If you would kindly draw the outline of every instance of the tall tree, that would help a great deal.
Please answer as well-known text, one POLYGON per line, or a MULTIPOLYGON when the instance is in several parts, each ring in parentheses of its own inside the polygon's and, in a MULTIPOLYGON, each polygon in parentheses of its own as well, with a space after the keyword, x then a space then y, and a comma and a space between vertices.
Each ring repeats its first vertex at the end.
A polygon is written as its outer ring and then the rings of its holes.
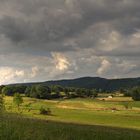
POLYGON ((15 93, 13 99, 14 104, 18 107, 18 111, 20 106, 23 102, 23 99, 21 95, 19 93, 15 93))

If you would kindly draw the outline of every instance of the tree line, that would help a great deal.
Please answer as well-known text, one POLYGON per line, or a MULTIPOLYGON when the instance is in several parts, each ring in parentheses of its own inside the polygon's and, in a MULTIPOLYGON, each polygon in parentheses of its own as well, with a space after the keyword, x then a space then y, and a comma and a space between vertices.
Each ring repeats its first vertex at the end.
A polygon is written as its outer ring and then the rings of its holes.
POLYGON ((24 94, 25 96, 34 98, 43 99, 47 99, 64 98, 73 98, 80 97, 85 98, 87 97, 94 98, 98 96, 98 94, 97 90, 93 89, 92 90, 88 89, 80 88, 66 87, 58 86, 60 85, 49 86, 41 84, 36 85, 29 86, 21 85, 13 85, 1 86, 0 88, 0 92, 5 95, 9 96, 13 96, 16 93, 24 94))
MULTIPOLYGON (((42 99, 47 99, 64 98, 74 98, 78 97, 85 98, 95 98, 99 95, 97 94, 102 92, 101 91, 94 89, 77 88, 73 87, 64 87, 57 85, 53 85, 49 86, 41 84, 36 84, 38 85, 32 85, 28 86, 22 85, 14 85, 0 86, 0 93, 1 93, 8 96, 12 96, 16 93, 23 94, 27 97, 42 99)), ((122 88, 118 91, 120 91, 120 93, 124 94, 124 96, 132 97, 133 100, 139 101, 140 99, 140 86, 131 88, 128 89, 122 88)))

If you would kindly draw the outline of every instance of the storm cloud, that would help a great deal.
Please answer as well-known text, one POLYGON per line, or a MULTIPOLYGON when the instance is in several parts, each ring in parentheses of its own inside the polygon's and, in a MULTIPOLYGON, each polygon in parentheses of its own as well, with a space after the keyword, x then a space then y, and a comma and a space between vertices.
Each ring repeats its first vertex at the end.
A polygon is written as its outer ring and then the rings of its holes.
POLYGON ((46 80, 54 79, 73 78, 81 76, 102 76, 108 78, 133 77, 138 77, 140 73, 140 61, 139 63, 140 55, 140 13, 139 9, 140 5, 140 0, 72 0, 0 0, 0 77, 1 75, 0 84, 15 82, 43 81, 46 80))

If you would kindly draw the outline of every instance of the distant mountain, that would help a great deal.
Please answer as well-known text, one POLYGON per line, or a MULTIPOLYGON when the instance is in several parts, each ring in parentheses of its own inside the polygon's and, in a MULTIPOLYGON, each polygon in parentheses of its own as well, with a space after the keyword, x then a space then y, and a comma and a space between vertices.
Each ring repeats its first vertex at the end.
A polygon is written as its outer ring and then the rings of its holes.
POLYGON ((96 89, 100 89, 108 91, 120 90, 118 89, 123 88, 130 88, 136 86, 140 86, 140 78, 132 78, 116 79, 108 79, 97 77, 83 77, 81 78, 73 79, 63 80, 49 81, 37 83, 27 83, 23 85, 27 85, 40 84, 51 86, 49 85, 59 85, 65 87, 70 87, 83 88, 92 89, 92 88, 96 89))
POLYGON ((86 88, 91 89, 93 88, 98 89, 107 90, 111 91, 120 89, 121 88, 130 88, 136 86, 140 86, 140 78, 133 78, 117 79, 108 79, 97 77, 83 77, 81 78, 73 79, 69 80, 65 80, 51 81, 44 82, 43 84, 48 85, 60 85, 65 87, 69 87, 86 88))

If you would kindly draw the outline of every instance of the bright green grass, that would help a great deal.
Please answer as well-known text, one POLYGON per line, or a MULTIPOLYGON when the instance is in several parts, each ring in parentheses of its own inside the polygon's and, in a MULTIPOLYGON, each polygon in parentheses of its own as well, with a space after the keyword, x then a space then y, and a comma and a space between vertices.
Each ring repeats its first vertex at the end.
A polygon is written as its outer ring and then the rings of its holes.
POLYGON ((17 115, 7 115, 2 117, 4 118, 0 118, 0 140, 139 140, 140 138, 140 131, 136 130, 110 127, 106 127, 91 125, 84 125, 65 123, 56 122, 41 120, 29 119, 21 117, 17 115))
MULTIPOLYGON (((43 120, 50 120, 62 122, 84 124, 108 126, 118 127, 127 128, 131 128, 140 130, 140 102, 131 102, 129 98, 122 97, 121 96, 120 102, 117 96, 115 102, 115 98, 113 98, 113 101, 102 101, 90 99, 81 99, 61 100, 56 100, 52 101, 44 100, 40 100, 28 98, 24 98, 24 103, 21 108, 22 108, 22 114, 25 116, 42 119, 43 120), (52 116, 47 116, 41 115, 39 114, 39 110, 42 105, 45 108, 51 108, 52 112, 52 116), (126 100, 130 101, 132 105, 132 109, 128 110, 126 110, 122 104, 122 100, 122 98, 124 98, 123 100, 126 100), (30 103, 31 103, 31 110, 29 113, 26 107, 26 105, 30 103), (112 112, 111 108, 117 108, 119 111, 112 112)), ((8 112, 12 112, 13 113, 17 112, 17 108, 13 105, 12 101, 12 97, 6 97, 6 107, 8 112)))

